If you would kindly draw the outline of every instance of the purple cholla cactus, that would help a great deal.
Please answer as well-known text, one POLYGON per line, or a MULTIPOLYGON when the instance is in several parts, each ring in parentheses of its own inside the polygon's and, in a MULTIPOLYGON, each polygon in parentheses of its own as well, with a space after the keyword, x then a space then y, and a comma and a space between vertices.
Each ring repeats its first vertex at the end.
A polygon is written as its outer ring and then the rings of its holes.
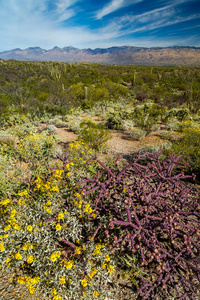
POLYGON ((95 232, 95 236, 103 235, 114 249, 119 249, 139 254, 140 258, 137 267, 147 274, 145 277, 137 279, 139 285, 137 293, 138 299, 170 299, 170 297, 176 299, 196 299, 200 280, 200 203, 198 195, 193 188, 186 184, 184 180, 193 176, 187 176, 182 172, 176 173, 173 167, 186 164, 180 158, 169 154, 168 158, 162 159, 160 151, 154 154, 146 153, 137 157, 133 162, 122 169, 121 172, 117 167, 116 171, 111 170, 101 162, 97 160, 105 171, 102 178, 98 172, 96 178, 83 178, 83 182, 79 183, 85 196, 92 199, 90 204, 97 213, 98 219, 102 226, 98 228, 98 233, 95 232), (144 157, 148 158, 148 163, 144 166, 140 162, 144 157))

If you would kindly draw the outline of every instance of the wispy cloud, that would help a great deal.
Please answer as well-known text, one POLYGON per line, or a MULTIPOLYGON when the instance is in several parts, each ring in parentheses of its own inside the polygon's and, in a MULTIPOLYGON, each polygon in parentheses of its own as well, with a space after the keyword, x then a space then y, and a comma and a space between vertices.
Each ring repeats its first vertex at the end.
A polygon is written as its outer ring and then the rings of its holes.
MULTIPOLYGON (((175 8, 177 3, 173 3, 160 8, 155 9, 141 14, 135 15, 134 14, 130 15, 125 15, 121 17, 114 18, 104 29, 104 32, 112 31, 113 35, 118 36, 123 36, 131 34, 138 32, 148 32, 152 30, 158 29, 176 24, 194 20, 200 18, 200 13, 197 13, 190 15, 185 16, 179 15, 179 10, 175 8)), ((176 2, 183 2, 183 0, 180 0, 176 2)))
POLYGON ((119 9, 130 5, 136 3, 142 2, 144 0, 113 0, 96 13, 96 19, 101 19, 105 16, 119 9))
POLYGON ((56 3, 56 8, 55 13, 58 17, 58 22, 66 20, 70 18, 75 15, 76 15, 76 11, 73 9, 72 8, 79 0, 58 0, 56 3))
POLYGON ((82 48, 85 47, 104 47, 118 45, 152 45, 164 45, 173 43, 173 39, 169 39, 170 29, 166 36, 167 27, 171 26, 172 35, 176 37, 177 43, 182 44, 187 42, 191 45, 199 45, 200 35, 198 28, 200 23, 200 14, 196 9, 199 0, 107 0, 105 6, 101 9, 97 11, 99 4, 96 0, 90 0, 86 6, 86 0, 0 0, 0 51, 16 48, 26 48, 32 46, 39 46, 46 49, 52 48, 56 45, 62 47, 69 45, 82 48), (183 30, 183 33, 180 28, 188 28, 187 33, 183 30), (195 3, 195 9, 190 10, 190 7, 195 3), (184 26, 175 26, 182 23, 184 26), (178 27, 179 33, 174 29, 178 27), (183 34, 185 39, 180 39, 183 34), (137 6, 129 6, 137 3, 137 6))

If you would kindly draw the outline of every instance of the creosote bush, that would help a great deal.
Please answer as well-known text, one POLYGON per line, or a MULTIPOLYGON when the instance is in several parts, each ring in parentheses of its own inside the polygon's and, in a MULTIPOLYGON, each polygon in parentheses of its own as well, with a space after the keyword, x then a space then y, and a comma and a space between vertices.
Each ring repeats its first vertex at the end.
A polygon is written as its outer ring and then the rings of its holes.
POLYGON ((116 170, 110 169, 98 160, 105 172, 98 172, 96 178, 85 177, 78 185, 82 186, 82 192, 87 200, 90 199, 90 205, 97 215, 98 235, 103 236, 113 253, 125 253, 129 252, 139 256, 137 266, 145 275, 136 277, 138 299, 196 299, 200 278, 200 267, 199 263, 200 247, 200 206, 198 194, 184 182, 189 177, 182 172, 175 174, 173 170, 175 166, 184 166, 184 162, 178 157, 169 154, 169 158, 161 159, 161 151, 153 154, 145 153, 139 156, 130 164, 121 170, 116 166, 116 170), (145 165, 139 164, 146 156, 149 162, 145 165))

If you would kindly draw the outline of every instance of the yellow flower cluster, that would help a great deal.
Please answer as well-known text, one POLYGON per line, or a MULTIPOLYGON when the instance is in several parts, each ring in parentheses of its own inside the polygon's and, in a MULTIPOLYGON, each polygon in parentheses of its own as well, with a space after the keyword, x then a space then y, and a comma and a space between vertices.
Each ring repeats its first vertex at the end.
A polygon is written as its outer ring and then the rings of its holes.
POLYGON ((74 261, 73 263, 73 260, 69 260, 69 261, 62 260, 61 263, 64 267, 68 269, 72 269, 73 265, 74 261))
POLYGON ((0 250, 2 253, 5 249, 4 246, 4 242, 2 240, 0 243, 0 250))
POLYGON ((110 260, 110 256, 107 254, 105 257, 104 261, 101 265, 102 269, 106 269, 107 267, 107 271, 111 274, 114 272, 115 268, 113 265, 109 264, 107 264, 110 260))
POLYGON ((16 218, 15 220, 16 210, 14 209, 12 209, 10 213, 10 220, 9 218, 6 222, 8 225, 4 227, 4 232, 15 229, 15 230, 19 231, 21 228, 19 224, 18 225, 16 218))
POLYGON ((84 210, 86 212, 89 214, 93 214, 91 213, 93 212, 91 207, 90 204, 86 204, 84 210))
POLYGON ((73 201, 77 208, 81 209, 82 207, 83 202, 80 194, 76 192, 75 195, 74 193, 75 199, 73 201))
POLYGON ((60 259, 61 253, 60 251, 59 251, 55 253, 52 253, 49 258, 52 262, 55 262, 59 257, 60 259))
POLYGON ((34 189, 34 191, 38 191, 44 194, 44 193, 48 195, 50 195, 52 191, 53 192, 59 192, 59 187, 57 185, 57 180, 52 177, 50 177, 46 182, 42 182, 44 181, 38 176, 34 182, 32 183, 37 185, 36 186, 34 189))
POLYGON ((92 269, 88 276, 90 277, 91 280, 97 273, 98 272, 97 269, 93 268, 95 269, 92 269))
POLYGON ((29 242, 28 242, 24 244, 21 249, 25 251, 27 251, 33 249, 33 245, 29 242))
POLYGON ((26 204, 24 203, 28 200, 31 200, 31 197, 29 195, 27 190, 22 190, 24 191, 19 191, 17 195, 21 198, 18 199, 18 204, 21 205, 26 204))
POLYGON ((101 248, 105 247, 101 244, 97 244, 95 247, 95 248, 92 254, 93 254, 93 256, 97 255, 101 255, 101 248))
POLYGON ((10 199, 6 199, 1 201, 0 200, 0 204, 6 206, 12 201, 10 199))
POLYGON ((19 284, 25 284, 31 294, 34 294, 35 290, 35 285, 37 285, 39 283, 40 279, 39 277, 35 277, 23 276, 18 276, 16 280, 19 284))
POLYGON ((34 259, 32 255, 29 255, 27 258, 27 263, 30 264, 32 263, 34 259))
POLYGON ((66 282, 66 278, 64 274, 60 279, 59 282, 60 285, 64 285, 66 282))

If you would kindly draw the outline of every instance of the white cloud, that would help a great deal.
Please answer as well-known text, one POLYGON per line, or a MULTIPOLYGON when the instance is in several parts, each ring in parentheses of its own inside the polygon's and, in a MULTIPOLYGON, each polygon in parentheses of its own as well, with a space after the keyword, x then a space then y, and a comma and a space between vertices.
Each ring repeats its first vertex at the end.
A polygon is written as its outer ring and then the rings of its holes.
POLYGON ((96 13, 96 19, 101 19, 105 16, 119 9, 130 5, 134 3, 142 2, 144 0, 113 0, 104 7, 96 13))

